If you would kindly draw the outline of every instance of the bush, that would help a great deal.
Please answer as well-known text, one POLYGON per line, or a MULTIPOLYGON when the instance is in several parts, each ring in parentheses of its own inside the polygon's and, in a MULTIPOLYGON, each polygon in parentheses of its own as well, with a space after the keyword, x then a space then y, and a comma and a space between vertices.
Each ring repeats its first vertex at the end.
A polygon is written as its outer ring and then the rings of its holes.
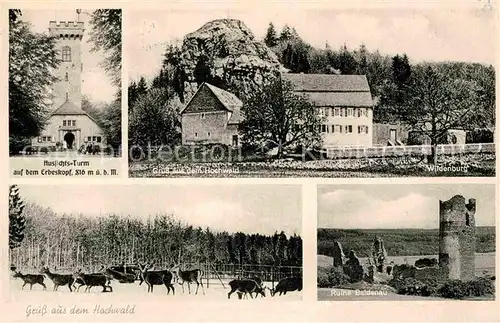
POLYGON ((331 286, 334 287, 342 287, 347 285, 351 282, 350 281, 349 277, 343 273, 341 273, 332 268, 329 273, 328 276, 328 280, 331 286))
POLYGON ((324 288, 332 287, 328 279, 328 274, 323 272, 319 272, 318 270, 317 277, 317 287, 324 288))
POLYGON ((484 277, 480 277, 480 278, 470 281, 466 283, 467 287, 466 286, 468 296, 475 296, 477 297, 490 295, 494 295, 494 285, 492 280, 484 277))
POLYGON ((467 296, 468 296, 467 284, 459 280, 448 280, 439 288, 438 292, 441 296, 445 298, 458 299, 462 299, 467 296))
POLYGON ((407 278, 405 279, 393 279, 388 283, 391 287, 395 288, 398 294, 407 295, 422 296, 427 297, 432 295, 436 293, 437 289, 437 281, 433 280, 424 281, 420 281, 413 278, 407 278))
POLYGON ((349 284, 349 277, 343 273, 338 272, 337 270, 332 267, 328 268, 324 268, 318 267, 317 276, 317 283, 318 287, 325 288, 330 288, 335 287, 339 288, 344 287, 349 284))

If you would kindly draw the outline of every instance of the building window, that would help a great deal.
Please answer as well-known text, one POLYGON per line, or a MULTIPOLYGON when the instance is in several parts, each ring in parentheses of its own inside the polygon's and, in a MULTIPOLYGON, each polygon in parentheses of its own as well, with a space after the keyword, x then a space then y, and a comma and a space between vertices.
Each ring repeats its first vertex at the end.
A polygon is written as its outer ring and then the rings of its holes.
POLYGON ((352 125, 345 125, 345 133, 352 133, 352 125))
POLYGON ((87 139, 87 141, 92 141, 92 137, 90 136, 88 136, 87 139))
POLYGON ((366 135, 367 133, 368 135, 369 131, 368 126, 365 126, 366 135))
POLYGON ((196 138, 198 135, 196 131, 194 135, 195 135, 196 138))
POLYGON ((41 143, 42 141, 42 137, 38 137, 38 142, 41 143))
POLYGON ((68 74, 66 71, 65 76, 65 81, 68 82, 68 74))
POLYGON ((209 132, 207 133, 208 137, 211 137, 211 133, 209 132))
POLYGON ((67 91, 66 93, 66 101, 70 100, 69 99, 69 95, 67 91))
POLYGON ((367 108, 366 107, 363 111, 364 116, 367 117, 368 117, 368 113, 369 109, 367 108))
POLYGON ((352 133, 353 132, 353 128, 352 125, 349 125, 348 127, 349 133, 352 133))
POLYGON ((325 109, 325 114, 327 117, 330 116, 330 109, 331 108, 327 107, 325 109))
POLYGON ((323 123, 321 126, 321 131, 322 133, 326 133, 327 132, 326 127, 325 123, 324 125, 323 123))
POLYGON ((362 110, 363 109, 356 109, 358 113, 358 117, 361 117, 363 113, 362 110))
POLYGON ((336 116, 340 116, 340 108, 334 108, 334 115, 336 116))
POLYGON ((347 116, 354 116, 353 112, 353 108, 348 108, 347 111, 347 116))
POLYGON ((98 140, 96 140, 99 144, 101 141, 101 136, 97 136, 96 139, 98 140))
POLYGON ((324 117, 325 115, 325 108, 321 107, 320 106, 318 113, 318 114, 320 117, 324 117))
POLYGON ((71 61, 71 48, 68 46, 66 46, 62 48, 62 61, 69 62, 71 61))
POLYGON ((76 120, 72 120, 72 126, 76 126, 76 120))
POLYGON ((202 113, 201 116, 202 119, 206 118, 205 117, 205 113, 202 113))
POLYGON ((92 139, 94 142, 97 141, 97 137, 95 136, 93 136, 92 139))
POLYGON ((63 120, 63 127, 65 127, 67 122, 65 121, 67 120, 63 120))

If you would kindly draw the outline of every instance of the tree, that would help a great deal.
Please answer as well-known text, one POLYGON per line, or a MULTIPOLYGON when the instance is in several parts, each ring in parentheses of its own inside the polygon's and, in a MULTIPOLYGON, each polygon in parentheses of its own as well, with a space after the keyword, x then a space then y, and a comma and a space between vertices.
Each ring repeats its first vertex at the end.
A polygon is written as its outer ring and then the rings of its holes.
POLYGON ((172 88, 178 96, 181 103, 185 103, 184 93, 185 87, 185 83, 188 79, 183 66, 181 65, 182 59, 182 52, 180 47, 171 44, 167 47, 163 64, 163 68, 161 69, 165 71, 165 80, 168 85, 172 87, 172 88))
POLYGON ((298 145, 303 145, 309 147, 321 143, 320 128, 321 120, 314 105, 303 96, 294 93, 292 83, 277 78, 262 86, 260 90, 251 93, 242 108, 242 113, 245 117, 241 125, 241 132, 243 136, 243 141, 247 146, 260 145, 260 147, 265 147, 271 144, 278 147, 278 158, 282 157, 283 149, 293 144, 298 145))
POLYGON ((294 35, 291 28, 287 25, 285 25, 282 30, 280 34, 279 40, 282 41, 287 41, 293 39, 294 35))
POLYGON ((20 10, 9 10, 9 138, 9 149, 12 154, 16 154, 28 144, 30 138, 38 136, 44 127, 50 104, 50 95, 47 90, 58 79, 51 73, 59 64, 58 54, 56 50, 56 40, 46 35, 32 32, 30 24, 19 19, 20 10))
POLYGON ((196 82, 199 87, 202 83, 206 82, 209 82, 211 78, 211 73, 208 56, 207 56, 203 54, 198 58, 198 60, 193 72, 196 82))
POLYGON ((101 120, 103 127, 104 134, 106 138, 107 145, 112 146, 115 156, 118 154, 121 147, 122 140, 121 131, 121 114, 121 100, 118 99, 105 106, 101 114, 101 120))
POLYGON ((23 211, 25 206, 19 195, 19 188, 15 185, 11 185, 9 188, 9 248, 14 249, 20 246, 25 236, 25 225, 26 221, 23 215, 23 211))
POLYGON ((345 44, 341 47, 341 48, 336 60, 335 68, 339 69, 342 73, 343 74, 347 75, 354 74, 356 70, 357 66, 356 60, 355 60, 353 56, 348 50, 345 44))
POLYGON ((171 100, 172 94, 169 90, 155 88, 150 90, 147 94, 140 97, 134 106, 129 120, 129 138, 133 144, 146 146, 148 143, 152 145, 175 144, 179 142, 180 138, 180 121, 179 106, 175 106, 173 100, 171 100))
POLYGON ((110 76, 114 85, 121 88, 121 72, 122 50, 122 44, 121 40, 122 36, 122 9, 99 9, 94 11, 91 16, 90 25, 92 26, 90 34, 90 40, 93 44, 91 51, 95 52, 102 51, 106 54, 103 64, 102 62, 103 67, 110 76))
POLYGON ((277 33, 273 24, 271 23, 270 23, 266 33, 266 35, 264 39, 265 44, 269 47, 273 47, 277 44, 278 40, 277 33))
POLYGON ((392 58, 392 69, 393 79, 396 84, 399 85, 405 84, 408 80, 411 75, 411 67, 408 58, 406 54, 404 54, 401 56, 398 54, 392 58))
POLYGON ((429 65, 421 65, 415 67, 404 89, 407 94, 404 101, 399 105, 394 105, 391 112, 417 132, 424 134, 431 140, 432 152, 429 161, 437 165, 437 145, 450 129, 467 129, 472 121, 477 117, 479 104, 478 99, 478 87, 475 82, 458 79, 452 79, 436 67, 429 65))

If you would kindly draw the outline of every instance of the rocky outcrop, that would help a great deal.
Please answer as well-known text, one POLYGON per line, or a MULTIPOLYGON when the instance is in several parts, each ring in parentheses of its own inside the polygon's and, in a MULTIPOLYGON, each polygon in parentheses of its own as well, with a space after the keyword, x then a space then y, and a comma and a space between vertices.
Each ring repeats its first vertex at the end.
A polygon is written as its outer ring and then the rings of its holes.
POLYGON ((241 21, 233 19, 218 19, 207 23, 197 30, 186 35, 183 40, 181 64, 187 77, 186 92, 187 99, 195 88, 197 79, 195 69, 202 59, 210 72, 211 77, 220 80, 231 87, 246 92, 259 85, 267 78, 284 69, 279 62, 276 56, 264 43, 257 40, 251 30, 241 21))

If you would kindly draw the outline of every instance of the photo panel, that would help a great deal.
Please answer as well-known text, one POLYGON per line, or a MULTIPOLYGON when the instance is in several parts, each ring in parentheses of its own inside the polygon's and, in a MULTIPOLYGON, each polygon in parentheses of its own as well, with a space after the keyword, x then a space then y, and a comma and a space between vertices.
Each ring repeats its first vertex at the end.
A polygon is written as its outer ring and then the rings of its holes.
POLYGON ((319 185, 318 190, 317 275, 318 301, 423 301, 466 300, 495 301, 496 249, 495 184, 457 184, 383 184, 361 185, 319 185))
POLYGON ((96 314, 138 314, 132 318, 143 317, 146 306, 156 306, 170 302, 235 302, 239 304, 264 304, 302 300, 302 191, 300 185, 76 185, 13 185, 9 187, 9 225, 10 303, 32 309, 30 313, 17 313, 30 319, 41 319, 34 304, 44 304, 46 311, 43 319, 53 319, 61 316, 51 314, 82 314, 81 318, 91 318, 96 314))
POLYGON ((121 93, 122 53, 122 9, 54 9, 9 9, 9 91, 9 160, 11 177, 39 177, 43 178, 66 177, 117 177, 122 175, 122 97, 121 93))
POLYGON ((291 6, 287 3, 248 5, 221 3, 216 4, 176 6, 167 10, 150 7, 135 10, 125 24, 131 40, 128 44, 129 172, 130 177, 320 177, 335 178, 358 177, 432 177, 495 176, 495 88, 494 11, 484 9, 482 5, 435 9, 422 6, 367 6, 362 8, 304 5, 291 6), (471 28, 450 28, 457 20, 471 28))

